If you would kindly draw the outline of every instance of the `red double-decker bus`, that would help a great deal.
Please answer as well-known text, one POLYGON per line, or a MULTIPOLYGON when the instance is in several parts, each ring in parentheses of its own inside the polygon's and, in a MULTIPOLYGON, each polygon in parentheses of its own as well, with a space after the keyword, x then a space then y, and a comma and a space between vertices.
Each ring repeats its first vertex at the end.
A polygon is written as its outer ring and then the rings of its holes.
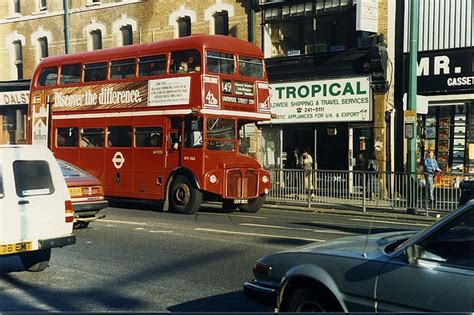
POLYGON ((31 143, 48 145, 57 157, 79 166, 102 180, 106 196, 164 201, 164 209, 188 214, 195 213, 200 207, 203 199, 222 200, 224 207, 238 206, 242 211, 255 212, 261 208, 270 187, 270 176, 256 160, 239 152, 240 144, 239 133, 245 125, 270 119, 269 88, 261 50, 253 44, 230 37, 215 35, 195 35, 184 38, 45 58, 39 64, 32 78, 31 89, 29 134, 31 143))

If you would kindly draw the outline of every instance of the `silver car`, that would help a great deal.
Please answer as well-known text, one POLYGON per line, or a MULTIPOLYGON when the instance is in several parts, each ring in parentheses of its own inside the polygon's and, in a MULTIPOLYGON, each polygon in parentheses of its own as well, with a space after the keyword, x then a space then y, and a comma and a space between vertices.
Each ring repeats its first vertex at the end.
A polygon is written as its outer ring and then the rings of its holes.
POLYGON ((253 270, 255 279, 244 284, 245 295, 250 299, 282 312, 293 312, 306 311, 313 312, 326 311, 341 312, 430 311, 453 312, 474 312, 474 200, 470 202, 420 232, 397 232, 345 238, 322 244, 313 244, 269 255, 258 260, 253 270))

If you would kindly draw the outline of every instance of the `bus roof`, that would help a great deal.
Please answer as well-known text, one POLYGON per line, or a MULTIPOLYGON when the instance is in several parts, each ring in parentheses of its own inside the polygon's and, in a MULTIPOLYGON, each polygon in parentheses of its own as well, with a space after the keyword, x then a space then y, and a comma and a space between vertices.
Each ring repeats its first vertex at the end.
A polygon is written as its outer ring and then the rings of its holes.
POLYGON ((246 41, 228 36, 220 35, 192 35, 187 37, 172 39, 149 43, 109 48, 98 50, 74 53, 66 55, 51 56, 43 59, 39 64, 37 69, 60 64, 64 64, 90 62, 97 60, 107 60, 120 59, 126 57, 133 57, 139 55, 148 55, 162 52, 166 52, 176 50, 182 50, 201 47, 208 49, 214 49, 220 51, 234 52, 237 50, 239 54, 254 56, 263 56, 260 48, 253 44, 246 41))

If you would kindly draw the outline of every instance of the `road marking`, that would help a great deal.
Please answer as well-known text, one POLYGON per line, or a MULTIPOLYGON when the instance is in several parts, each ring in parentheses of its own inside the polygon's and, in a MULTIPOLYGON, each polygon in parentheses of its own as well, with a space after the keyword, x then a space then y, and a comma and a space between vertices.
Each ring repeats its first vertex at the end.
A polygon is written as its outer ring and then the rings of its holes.
POLYGON ((173 231, 167 230, 153 230, 149 231, 149 233, 173 233, 173 231))
POLYGON ((267 219, 267 217, 256 216, 244 215, 234 215, 230 214, 214 213, 199 212, 195 215, 208 215, 223 216, 230 217, 228 216, 235 217, 249 218, 256 219, 267 219))
POLYGON ((415 223, 411 223, 405 222, 406 223, 401 222, 389 221, 378 220, 362 219, 350 219, 348 220, 355 221, 367 222, 382 223, 387 224, 402 225, 406 225, 419 226, 426 227, 432 225, 430 224, 415 223))
POLYGON ((332 230, 320 230, 305 228, 299 228, 280 226, 269 225, 265 225, 246 223, 241 223, 238 225, 243 226, 256 227, 269 228, 280 229, 289 230, 306 231, 318 233, 332 234, 336 234, 353 235, 353 233, 350 233, 332 230))
POLYGON ((200 228, 195 228, 195 231, 208 232, 216 233, 221 234, 230 234, 235 235, 254 236, 260 237, 275 238, 279 238, 297 240, 301 240, 313 242, 325 242, 325 240, 318 239, 304 238, 292 237, 288 236, 276 235, 267 234, 253 233, 238 232, 230 231, 219 230, 200 228))
MULTIPOLYGON (((139 222, 125 221, 111 220, 105 219, 101 219, 94 222, 102 222, 115 223, 133 225, 146 226, 150 226, 150 224, 148 223, 139 222)), ((171 224, 161 223, 153 223, 153 225, 157 225, 168 226, 171 224)))

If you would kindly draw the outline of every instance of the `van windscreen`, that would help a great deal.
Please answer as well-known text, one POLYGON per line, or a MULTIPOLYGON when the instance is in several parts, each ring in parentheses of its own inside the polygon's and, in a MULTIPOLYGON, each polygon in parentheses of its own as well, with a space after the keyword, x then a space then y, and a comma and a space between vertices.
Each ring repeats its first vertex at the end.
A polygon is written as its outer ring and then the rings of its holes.
POLYGON ((49 195, 54 193, 54 186, 48 162, 44 161, 26 160, 18 160, 13 162, 13 169, 15 182, 16 192, 19 197, 24 197, 36 195, 49 195))

